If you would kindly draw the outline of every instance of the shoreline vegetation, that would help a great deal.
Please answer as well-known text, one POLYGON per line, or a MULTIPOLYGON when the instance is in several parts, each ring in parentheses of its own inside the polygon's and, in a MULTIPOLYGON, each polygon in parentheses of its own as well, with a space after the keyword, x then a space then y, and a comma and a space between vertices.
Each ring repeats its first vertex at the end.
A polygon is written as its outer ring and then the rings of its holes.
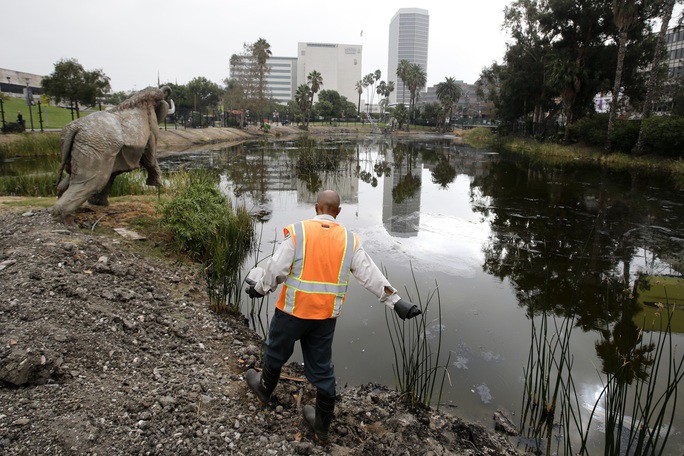
MULTIPOLYGON (((651 155, 635 157, 624 153, 614 153, 606 154, 592 147, 579 144, 564 145, 514 137, 504 137, 497 135, 487 128, 476 128, 471 130, 455 130, 453 136, 476 148, 486 148, 524 158, 534 164, 561 167, 593 166, 616 172, 641 173, 667 177, 678 190, 684 188, 684 161, 651 155)), ((283 140, 306 136, 322 138, 340 135, 365 135, 371 133, 371 125, 337 125, 312 125, 308 131, 292 126, 273 126, 267 132, 256 126, 250 126, 244 129, 228 128, 174 129, 160 130, 159 141, 160 156, 193 151, 209 147, 227 147, 254 140, 283 140)), ((10 161, 17 157, 38 157, 47 159, 54 169, 18 176, 0 176, 0 195, 37 197, 42 196, 54 196, 54 176, 60 160, 59 132, 47 132, 0 135, 0 160, 10 161)), ((111 196, 154 193, 144 185, 141 171, 120 175, 111 196)), ((420 134, 441 134, 429 129, 394 132, 392 136, 405 137, 420 134)))
POLYGON ((462 131, 462 137, 465 142, 475 148, 490 148, 497 151, 511 154, 528 159, 531 163, 562 167, 579 166, 594 166, 612 171, 623 172, 633 172, 664 175, 671 179, 677 189, 684 188, 684 161, 675 159, 653 156, 632 156, 627 154, 615 152, 608 154, 591 147, 578 144, 564 145, 514 137, 501 137, 484 128, 462 131))

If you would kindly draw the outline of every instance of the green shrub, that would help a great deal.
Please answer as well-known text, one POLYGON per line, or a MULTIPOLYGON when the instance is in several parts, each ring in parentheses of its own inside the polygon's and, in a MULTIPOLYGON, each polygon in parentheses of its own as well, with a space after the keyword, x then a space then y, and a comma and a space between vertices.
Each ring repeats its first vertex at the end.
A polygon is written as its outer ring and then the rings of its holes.
POLYGON ((637 142, 639 133, 640 121, 618 120, 614 123, 614 128, 611 134, 612 151, 615 151, 627 153, 631 153, 637 142))
POLYGON ((644 121, 644 144, 649 152, 660 155, 678 158, 684 157, 684 116, 652 116, 644 121))
POLYGON ((208 293, 212 309, 218 313, 228 312, 239 313, 241 278, 241 267, 254 241, 253 227, 250 216, 243 207, 234 211, 230 202, 219 190, 217 173, 189 173, 186 181, 171 200, 161 205, 161 225, 171 232, 176 250, 187 254, 204 265, 208 293))
POLYGON ((582 118, 573 123, 569 128, 570 130, 570 139, 575 142, 580 142, 590 146, 596 146, 601 147, 605 145, 608 125, 608 114, 594 114, 594 115, 582 118))

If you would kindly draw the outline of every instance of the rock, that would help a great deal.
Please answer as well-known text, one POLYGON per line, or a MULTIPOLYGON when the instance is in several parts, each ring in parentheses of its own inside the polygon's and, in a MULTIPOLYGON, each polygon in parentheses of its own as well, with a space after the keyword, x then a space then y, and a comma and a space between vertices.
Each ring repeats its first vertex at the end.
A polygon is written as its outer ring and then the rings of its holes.
POLYGON ((21 216, 26 217, 31 217, 35 215, 32 211, 28 211, 21 214, 23 215, 21 216))
POLYGON ((175 405, 177 401, 174 397, 169 396, 165 396, 158 399, 158 400, 160 404, 164 407, 168 406, 175 405))
POLYGON ((16 262, 16 260, 6 260, 1 262, 0 263, 0 271, 1 271, 15 264, 16 262))
POLYGON ((517 428, 512 422, 504 413, 502 410, 497 410, 494 415, 493 418, 495 422, 495 429, 498 431, 503 432, 511 436, 516 436, 520 434, 517 428))
POLYGON ((118 234, 126 239, 133 240, 145 240, 146 238, 147 237, 143 236, 136 232, 132 230, 130 230, 126 228, 114 228, 114 231, 118 234))
POLYGON ((19 418, 21 419, 14 420, 12 423, 12 425, 19 426, 23 426, 29 423, 31 419, 27 418, 19 418))
POLYGON ((15 345, 10 348, 3 351, 0 355, 0 382, 6 383, 16 386, 20 386, 28 384, 44 384, 56 372, 63 361, 62 356, 55 352, 48 349, 40 350, 22 349, 15 345))
POLYGON ((308 442, 295 442, 293 446, 296 454, 307 455, 312 454, 313 452, 313 444, 308 442))

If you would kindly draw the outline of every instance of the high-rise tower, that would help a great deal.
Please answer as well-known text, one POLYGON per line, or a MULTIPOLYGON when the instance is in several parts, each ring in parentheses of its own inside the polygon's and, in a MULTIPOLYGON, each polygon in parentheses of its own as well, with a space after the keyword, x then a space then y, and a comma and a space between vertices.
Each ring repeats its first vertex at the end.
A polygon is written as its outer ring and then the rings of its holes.
POLYGON ((427 74, 429 23, 429 15, 427 10, 416 8, 400 8, 391 20, 389 34, 388 81, 395 81, 395 91, 390 94, 390 104, 403 103, 408 104, 409 95, 402 82, 396 75, 398 63, 403 59, 419 64, 427 74))

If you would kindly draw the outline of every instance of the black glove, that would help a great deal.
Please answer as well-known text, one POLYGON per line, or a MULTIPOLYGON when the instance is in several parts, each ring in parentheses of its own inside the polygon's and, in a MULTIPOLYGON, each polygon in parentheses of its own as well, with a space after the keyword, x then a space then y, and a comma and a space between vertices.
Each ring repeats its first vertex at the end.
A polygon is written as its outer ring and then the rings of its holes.
POLYGON ((394 309, 398 316, 402 319, 410 319, 422 313, 418 306, 406 300, 401 299, 394 304, 394 309))
POLYGON ((254 285, 251 285, 246 288, 246 292, 250 298, 255 299, 264 298, 262 297, 266 296, 256 291, 254 285))

